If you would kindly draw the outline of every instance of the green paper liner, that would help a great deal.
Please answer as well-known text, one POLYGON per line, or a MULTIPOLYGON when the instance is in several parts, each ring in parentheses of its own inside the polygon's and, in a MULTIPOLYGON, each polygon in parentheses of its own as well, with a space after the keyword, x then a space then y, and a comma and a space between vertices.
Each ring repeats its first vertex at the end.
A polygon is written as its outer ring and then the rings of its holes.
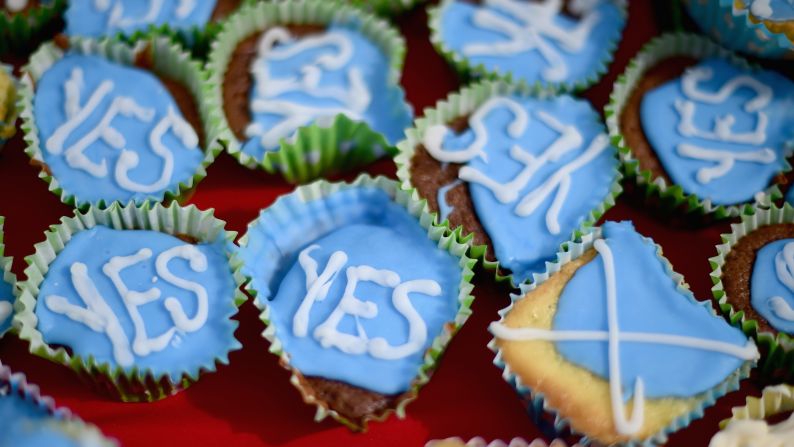
MULTIPOLYGON (((178 184, 176 188, 164 192, 162 200, 153 195, 149 200, 156 200, 168 203, 185 199, 207 174, 207 169, 223 149, 220 139, 219 113, 205 97, 207 75, 199 63, 191 58, 180 46, 166 37, 151 37, 137 42, 134 46, 108 38, 98 40, 75 37, 68 38, 69 50, 81 54, 101 56, 117 64, 138 67, 134 63, 142 57, 151 62, 151 68, 146 69, 183 84, 193 96, 202 124, 204 158, 192 177, 178 184)), ((52 41, 41 46, 31 57, 22 74, 18 106, 21 111, 22 129, 27 146, 25 150, 34 165, 41 166, 39 177, 47 183, 50 191, 57 195, 64 204, 83 210, 90 206, 107 207, 112 203, 104 200, 89 204, 61 187, 57 178, 50 173, 43 155, 33 108, 36 84, 43 74, 55 63, 63 57, 66 52, 52 41)))
POLYGON ((690 15, 703 31, 725 47, 748 54, 762 57, 783 59, 794 57, 794 43, 783 33, 771 31, 763 20, 752 21, 749 9, 749 1, 744 1, 746 7, 740 7, 742 2, 735 0, 683 0, 690 15))
POLYGON ((728 301, 722 281, 722 270, 726 262, 726 258, 740 239, 759 228, 768 225, 786 223, 794 223, 794 208, 786 202, 781 208, 774 204, 769 207, 758 207, 747 211, 742 214, 740 223, 731 224, 731 233, 721 234, 722 243, 716 247, 717 255, 708 260, 712 269, 710 276, 713 284, 712 293, 723 314, 731 324, 741 329, 748 337, 752 337, 756 342, 764 355, 759 366, 762 378, 780 377, 785 380, 794 380, 794 337, 780 330, 776 336, 769 332, 759 331, 757 321, 747 318, 743 311, 737 311, 728 301))
POLYGON ((118 445, 115 441, 105 438, 96 426, 86 423, 65 408, 58 408, 52 398, 41 394, 39 387, 28 382, 24 374, 14 373, 0 362, 0 389, 12 394, 49 414, 58 429, 73 440, 86 443, 80 445, 100 447, 114 447, 118 445))
MULTIPOLYGON (((383 135, 373 130, 366 123, 353 121, 344 115, 338 115, 330 126, 322 127, 314 124, 300 128, 293 143, 283 138, 279 150, 267 152, 261 160, 242 152, 242 144, 230 129, 223 105, 223 83, 229 61, 239 42, 274 25, 288 24, 301 25, 328 25, 332 23, 356 24, 361 33, 381 48, 391 61, 388 80, 393 85, 399 87, 406 48, 404 40, 397 30, 384 21, 355 7, 328 0, 286 0, 272 3, 261 2, 243 7, 239 12, 229 17, 212 46, 207 65, 209 73, 208 103, 220 114, 221 138, 228 152, 244 166, 251 169, 260 168, 270 173, 279 172, 291 183, 303 183, 332 173, 350 170, 371 163, 385 154, 393 155, 396 151, 383 135)), ((391 101, 398 108, 406 107, 402 88, 393 90, 391 101)))
MULTIPOLYGON (((0 9, 0 54, 11 53, 25 53, 35 49, 38 44, 55 34, 62 27, 61 16, 66 8, 66 0, 50 0, 49 4, 41 4, 31 9, 25 14, 11 14, 0 9)), ((49 0, 42 0, 43 3, 49 0)))
MULTIPOLYGON (((245 288, 254 299, 255 305, 262 311, 260 317, 267 327, 262 334, 270 343, 269 351, 279 357, 279 364, 292 373, 290 381, 300 392, 305 403, 316 407, 315 421, 319 422, 329 416, 354 431, 366 431, 368 423, 372 421, 385 421, 393 412, 400 419, 405 418, 407 405, 418 397, 419 391, 430 379, 448 344, 472 313, 471 306, 474 299, 472 279, 474 275, 473 270, 476 260, 467 257, 468 244, 459 242, 456 238, 446 233, 445 228, 433 224, 433 216, 429 213, 425 202, 412 199, 410 192, 401 190, 397 182, 383 177, 371 177, 365 174, 360 176, 352 183, 331 183, 321 180, 305 186, 300 186, 287 197, 294 196, 304 203, 328 197, 340 191, 361 188, 377 188, 387 193, 394 202, 404 207, 427 232, 429 238, 437 243, 439 249, 447 251, 459 260, 459 266, 462 272, 461 281, 459 285, 459 309, 453 321, 447 322, 441 333, 434 338, 431 346, 424 354, 424 363, 419 369, 410 389, 397 397, 395 405, 380 413, 367 415, 359 421, 347 419, 329 406, 326 402, 316 398, 311 390, 303 388, 300 378, 300 371, 290 365, 289 354, 283 350, 275 325, 271 323, 269 305, 256 298, 258 293, 249 280, 245 288)), ((289 225, 291 218, 299 212, 280 200, 269 207, 268 211, 278 216, 278 221, 283 225, 289 225)), ((248 244, 248 233, 240 239, 240 246, 244 249, 248 244)), ((248 224, 249 229, 255 227, 259 218, 248 224)))
POLYGON ((185 207, 174 204, 167 206, 147 202, 141 205, 113 203, 109 208, 90 207, 84 212, 76 211, 74 217, 63 217, 59 224, 51 226, 45 234, 46 240, 35 245, 35 253, 24 259, 28 265, 25 271, 27 279, 19 284, 13 324, 18 331, 19 338, 28 342, 31 353, 71 369, 84 381, 99 391, 119 400, 127 402, 142 402, 159 400, 174 394, 197 381, 202 374, 214 372, 219 364, 229 364, 229 353, 243 346, 232 336, 229 341, 227 351, 217 355, 214 362, 187 367, 180 380, 172 381, 167 373, 156 377, 148 370, 135 367, 128 370, 108 363, 100 363, 92 356, 84 357, 69 354, 63 347, 52 347, 47 344, 37 326, 38 321, 35 311, 39 290, 47 274, 50 265, 75 234, 102 224, 117 230, 151 230, 173 235, 187 235, 201 242, 224 240, 228 243, 226 253, 236 286, 233 300, 229 302, 228 317, 233 328, 239 325, 232 318, 246 298, 240 290, 245 281, 240 271, 242 264, 233 248, 233 243, 236 233, 225 230, 225 223, 215 217, 212 210, 203 211, 192 205, 185 207))
POLYGON ((720 422, 720 428, 724 429, 727 425, 733 421, 748 420, 762 420, 775 415, 786 412, 794 411, 794 385, 784 385, 768 386, 763 389, 761 397, 748 396, 746 399, 746 406, 732 407, 732 417, 724 420, 720 422))
MULTIPOLYGON (((536 85, 531 86, 525 83, 514 84, 503 81, 482 81, 464 88, 460 91, 450 94, 447 98, 436 103, 434 108, 425 110, 424 116, 416 119, 413 128, 406 131, 406 138, 398 144, 399 152, 394 160, 397 166, 397 176, 404 189, 412 190, 413 200, 426 201, 412 185, 410 172, 412 159, 428 128, 433 125, 447 124, 457 118, 469 115, 490 98, 502 95, 517 95, 542 99, 553 97, 560 91, 536 85)), ((518 286, 510 273, 500 270, 499 261, 486 259, 488 245, 475 245, 471 242, 474 236, 473 231, 465 235, 463 225, 453 229, 448 220, 440 223, 438 213, 432 212, 434 222, 445 227, 465 243, 472 243, 470 256, 482 261, 483 267, 494 272, 497 282, 509 281, 514 287, 518 286)), ((580 226, 573 231, 571 239, 575 239, 587 231, 614 205, 617 198, 622 192, 620 171, 616 168, 614 180, 609 193, 597 207, 589 212, 580 226)))
MULTIPOLYGON (((437 52, 442 55, 462 79, 469 81, 482 79, 501 80, 510 83, 523 83, 527 81, 515 77, 511 72, 504 72, 498 69, 488 69, 483 63, 475 64, 466 57, 450 48, 443 42, 441 30, 442 26, 441 22, 443 11, 453 3, 461 0, 442 0, 439 4, 428 8, 428 24, 430 31, 430 40, 437 52)), ((596 66, 584 80, 573 82, 543 83, 539 80, 533 83, 536 88, 560 91, 582 92, 599 81, 608 71, 619 43, 620 38, 608 43, 609 55, 596 66)), ((625 19, 628 15, 628 0, 611 0, 622 12, 625 19)))
MULTIPOLYGON (((736 370, 715 387, 694 397, 700 401, 691 412, 675 419, 672 423, 655 434, 645 439, 612 444, 630 447, 640 446, 647 447, 664 444, 668 439, 668 435, 686 427, 693 421, 702 417, 705 409, 715 404, 718 399, 728 393, 739 389, 739 381, 749 377, 751 369, 756 365, 754 361, 745 361, 740 368, 736 370)), ((583 436, 581 442, 586 445, 597 440, 589 439, 586 433, 577 431, 566 418, 547 402, 543 393, 527 387, 502 358, 502 352, 498 345, 495 335, 487 346, 496 354, 493 362, 502 372, 502 377, 513 387, 526 403, 531 414, 540 422, 544 413, 553 419, 553 429, 560 434, 570 432, 575 435, 583 436)), ((565 250, 558 252, 556 262, 547 263, 547 271, 540 275, 536 275, 534 283, 520 285, 520 293, 511 293, 511 303, 505 308, 499 311, 499 323, 503 322, 506 315, 510 313, 517 301, 524 299, 525 295, 547 281, 565 265, 579 258, 594 246, 595 241, 602 238, 602 227, 594 227, 590 233, 582 235, 579 239, 568 244, 565 250)), ((643 240, 656 246, 656 255, 663 263, 667 273, 675 283, 679 292, 685 295, 692 303, 706 307, 715 316, 719 315, 709 301, 698 301, 691 292, 683 276, 675 271, 669 260, 663 256, 661 247, 651 239, 643 236, 643 240)))
MULTIPOLYGON (((12 290, 15 290, 17 281, 16 275, 11 271, 13 262, 13 258, 5 256, 4 229, 5 217, 0 216, 0 270, 2 273, 2 277, 0 280, 5 282, 10 285, 12 290)), ((9 322, 13 316, 13 310, 12 314, 7 317, 8 319, 4 321, 0 319, 0 340, 4 336, 6 332, 12 331, 14 327, 10 327, 3 330, 2 327, 5 323, 9 322)), ((9 304, 13 304, 13 296, 7 298, 12 298, 9 304)))
MULTIPOLYGON (((566 447, 569 445, 564 441, 556 438, 549 443, 540 438, 529 441, 522 438, 514 438, 507 443, 500 440, 495 440, 491 442, 487 442, 484 438, 480 437, 471 438, 468 442, 459 437, 450 438, 428 441, 424 447, 566 447)), ((579 444, 575 444, 570 447, 579 447, 579 444)))
MULTIPOLYGON (((613 143, 619 150, 626 182, 633 183, 644 198, 646 206, 653 208, 665 215, 676 213, 682 213, 695 220, 703 220, 707 218, 722 219, 737 216, 753 207, 751 203, 728 205, 715 205, 710 200, 686 193, 678 184, 669 185, 663 177, 655 177, 650 170, 642 169, 622 133, 620 126, 620 118, 628 99, 646 71, 665 59, 677 56, 687 56, 697 59, 712 57, 722 58, 739 67, 746 69, 757 68, 740 57, 724 49, 702 36, 685 33, 669 33, 656 38, 647 44, 629 63, 624 73, 620 75, 614 85, 609 101, 604 110, 609 134, 613 143)), ((768 204, 783 197, 777 185, 773 185, 756 195, 755 204, 768 204)), ((785 146, 783 174, 793 169, 787 160, 794 152, 794 141, 789 141, 785 146)))
POLYGON ((351 4, 383 16, 394 16, 407 11, 428 0, 348 0, 351 4))

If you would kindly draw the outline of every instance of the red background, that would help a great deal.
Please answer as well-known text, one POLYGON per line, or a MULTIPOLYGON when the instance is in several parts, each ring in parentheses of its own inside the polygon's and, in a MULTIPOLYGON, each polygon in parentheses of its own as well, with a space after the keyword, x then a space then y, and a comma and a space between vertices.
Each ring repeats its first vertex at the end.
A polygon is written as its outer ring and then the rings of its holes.
MULTIPOLYGON (((487 271, 476 280, 474 314, 453 341, 432 380, 409 407, 406 420, 393 417, 383 423, 372 423, 367 434, 354 434, 330 419, 320 423, 313 422, 314 407, 306 406, 288 380, 290 376, 267 350, 267 342, 259 335, 264 328, 252 303, 243 304, 238 318, 242 324, 236 334, 245 348, 230 355, 230 364, 207 376, 184 392, 160 402, 145 404, 115 403, 89 390, 70 370, 28 354, 26 345, 11 335, 0 341, 0 359, 15 371, 24 373, 46 393, 126 446, 177 445, 293 446, 338 445, 387 446, 392 445, 422 446, 427 440, 459 435, 465 439, 480 435, 489 440, 521 436, 529 439, 539 436, 515 392, 501 379, 500 370, 492 365, 493 354, 485 347, 490 338, 486 330, 488 323, 498 318, 497 311, 508 304, 508 288, 495 285, 487 271)), ((7 216, 5 236, 8 254, 15 257, 14 270, 20 277, 24 268, 23 257, 32 253, 34 244, 43 240, 43 231, 70 212, 36 175, 39 170, 29 165, 19 134, 0 154, 0 215, 7 216)), ((243 168, 226 154, 220 156, 190 202, 202 208, 215 208, 218 217, 228 222, 228 228, 242 233, 259 210, 293 188, 279 178, 243 168)), ((699 229, 678 228, 652 217, 623 198, 606 216, 610 220, 633 219, 639 231, 656 239, 677 270, 685 275, 698 298, 710 298, 709 257, 715 254, 715 246, 730 226, 726 223, 699 229)), ((425 13, 421 8, 398 21, 409 47, 403 80, 409 99, 418 113, 458 87, 456 76, 429 44, 425 13)), ((673 22, 668 1, 631 0, 628 26, 608 77, 585 94, 600 111, 606 102, 614 80, 641 46, 673 22)), ((669 446, 706 446, 721 419, 730 416, 730 406, 743 404, 746 393, 759 391, 756 385, 745 380, 741 392, 732 393, 706 412, 706 416, 670 438, 669 446)), ((370 168, 369 172, 395 176, 392 161, 382 161, 370 168)))

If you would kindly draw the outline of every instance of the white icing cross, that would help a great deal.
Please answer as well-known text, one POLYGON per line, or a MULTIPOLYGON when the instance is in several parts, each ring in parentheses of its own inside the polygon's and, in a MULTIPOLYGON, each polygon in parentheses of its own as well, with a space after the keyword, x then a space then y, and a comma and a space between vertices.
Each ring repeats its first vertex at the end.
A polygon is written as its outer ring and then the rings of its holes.
POLYGON ((595 26, 601 18, 595 8, 597 2, 591 1, 572 2, 571 7, 576 8, 575 12, 582 15, 581 21, 572 29, 567 29, 555 24, 554 18, 560 15, 563 4, 562 0, 544 0, 538 3, 528 2, 521 0, 484 0, 484 6, 503 11, 504 15, 483 7, 474 13, 473 22, 477 27, 502 34, 508 37, 507 41, 491 43, 471 43, 463 47, 463 53, 467 56, 511 56, 536 49, 549 65, 542 72, 542 77, 547 81, 563 81, 568 73, 568 69, 562 57, 550 42, 555 42, 565 51, 571 53, 581 51, 595 26), (504 14, 509 15, 512 19, 507 18, 504 14))
MULTIPOLYGON (((346 267, 345 272, 347 281, 342 298, 327 319, 316 327, 312 336, 325 348, 333 347, 347 354, 356 355, 368 354, 379 359, 394 360, 406 357, 420 351, 428 338, 426 323, 410 302, 409 294, 414 292, 430 296, 439 296, 442 291, 441 286, 434 280, 415 280, 402 282, 399 275, 395 272, 362 265, 346 267), (407 321, 409 326, 408 341, 400 346, 393 346, 384 338, 369 338, 359 319, 364 318, 371 319, 378 316, 378 306, 371 301, 363 301, 355 296, 356 286, 363 281, 372 282, 382 287, 392 289, 392 303, 397 310, 407 321), (356 319, 356 335, 339 332, 338 326, 346 314, 356 319)), ((309 315, 314 303, 326 299, 329 289, 349 259, 343 251, 337 251, 332 254, 322 272, 318 274, 318 264, 311 256, 311 252, 321 247, 313 245, 301 251, 298 260, 306 275, 306 294, 293 318, 293 336, 298 337, 306 337, 308 333, 309 315)))
POLYGON ((372 101, 371 93, 359 68, 351 67, 346 72, 349 87, 321 86, 323 72, 343 69, 350 61, 354 52, 353 44, 347 36, 338 32, 330 31, 320 35, 306 37, 296 40, 285 27, 277 27, 268 29, 259 42, 257 58, 250 70, 256 81, 256 97, 250 102, 253 113, 278 115, 284 117, 281 122, 268 128, 256 122, 250 123, 245 132, 248 138, 260 138, 261 144, 266 149, 277 148, 281 139, 293 137, 297 129, 315 122, 319 125, 329 125, 337 115, 344 114, 352 120, 360 120, 372 101), (270 63, 295 57, 305 52, 322 49, 322 53, 301 68, 301 75, 288 78, 271 78, 270 73, 270 63), (277 99, 283 95, 300 91, 318 99, 333 100, 339 106, 299 105, 287 99, 277 99), (296 43, 286 48, 280 48, 278 44, 296 43))
MULTIPOLYGON (((785 244, 783 249, 774 257, 775 269, 778 280, 787 287, 790 292, 794 293, 794 242, 790 242, 785 244)), ((787 300, 779 296, 774 296, 767 301, 769 305, 776 316, 787 321, 794 322, 794 309, 789 305, 787 300)))
MULTIPOLYGON (((149 7, 146 13, 140 17, 124 17, 124 6, 122 0, 94 0, 94 7, 101 12, 105 12, 110 11, 107 22, 109 27, 128 28, 145 26, 154 23, 160 14, 167 0, 149 0, 149 7)), ((184 19, 190 15, 195 9, 197 0, 178 0, 175 10, 175 15, 177 19, 184 19)))
POLYGON ((532 328, 511 328, 497 322, 491 324, 490 330, 498 338, 511 341, 531 341, 536 340, 560 342, 565 341, 602 341, 608 343, 608 368, 610 397, 614 424, 617 432, 624 435, 633 435, 641 429, 644 422, 644 384, 642 378, 638 377, 634 385, 633 402, 633 410, 630 418, 626 418, 623 395, 620 364, 620 342, 627 342, 674 346, 721 353, 745 360, 757 359, 759 355, 757 348, 751 340, 743 347, 719 341, 686 336, 659 333, 627 332, 620 331, 618 317, 616 274, 612 250, 602 238, 594 242, 594 248, 603 259, 607 301, 607 331, 560 331, 532 328))
POLYGON ((126 138, 111 124, 119 116, 138 120, 144 123, 153 122, 157 110, 140 106, 133 97, 119 96, 109 99, 114 87, 114 81, 104 80, 90 96, 84 105, 80 103, 81 94, 84 88, 84 77, 82 68, 74 68, 69 79, 64 84, 66 121, 58 127, 45 143, 46 150, 53 155, 63 154, 67 163, 71 168, 82 170, 97 178, 105 178, 110 174, 106 159, 96 162, 90 159, 84 152, 100 141, 121 152, 114 170, 114 178, 121 188, 132 192, 145 193, 153 193, 161 191, 169 185, 174 169, 174 159, 172 151, 163 143, 163 139, 170 130, 187 148, 197 148, 199 139, 191 125, 170 107, 165 115, 157 122, 149 135, 148 140, 152 150, 162 161, 162 170, 158 180, 150 184, 138 183, 129 178, 128 172, 138 167, 139 157, 137 151, 126 148, 126 138), (111 102, 98 124, 65 149, 65 142, 72 137, 75 131, 92 116, 106 99, 111 102))
MULTIPOLYGON (((548 197, 554 194, 553 202, 546 212, 546 225, 549 232, 556 235, 560 233, 559 213, 568 196, 571 184, 571 176, 578 170, 585 166, 610 147, 608 137, 604 134, 597 136, 578 157, 562 166, 549 178, 536 188, 519 198, 521 192, 529 183, 537 172, 548 164, 556 162, 569 153, 582 147, 585 141, 578 129, 572 125, 563 124, 553 116, 543 111, 537 111, 537 119, 560 136, 537 157, 517 145, 511 147, 510 156, 524 168, 508 183, 499 183, 473 167, 467 166, 460 167, 459 179, 472 183, 478 183, 492 191, 496 199, 503 204, 518 202, 514 209, 515 214, 523 217, 533 214, 548 197)), ((471 115, 469 124, 476 137, 468 148, 453 151, 443 148, 443 143, 450 130, 446 125, 435 125, 428 128, 423 139, 423 144, 429 154, 439 161, 449 163, 464 163, 478 157, 488 162, 485 147, 490 137, 485 122, 486 117, 497 109, 508 109, 513 116, 513 121, 508 125, 507 134, 514 139, 520 138, 525 132, 530 121, 529 113, 516 101, 507 97, 495 97, 488 100, 471 115)))
POLYGON ((177 342, 178 333, 191 333, 200 330, 206 322, 208 315, 208 299, 207 290, 199 284, 174 275, 168 265, 171 260, 178 258, 186 260, 191 270, 198 273, 206 272, 208 266, 206 257, 195 245, 185 244, 168 249, 157 256, 155 266, 158 277, 170 284, 193 293, 197 301, 197 312, 192 318, 187 316, 179 300, 174 297, 166 297, 162 303, 173 321, 173 326, 153 339, 148 336, 144 319, 140 314, 139 307, 160 299, 161 291, 155 287, 142 292, 130 290, 121 277, 122 271, 150 259, 153 255, 152 250, 145 248, 132 255, 114 257, 102 266, 102 271, 112 282, 123 302, 134 327, 134 338, 131 344, 119 320, 88 274, 88 269, 85 263, 75 262, 70 269, 72 284, 86 307, 73 304, 66 298, 58 295, 49 295, 44 298, 44 303, 52 312, 63 315, 74 321, 85 325, 95 332, 104 333, 112 343, 115 361, 122 367, 133 366, 135 356, 143 357, 164 350, 171 342, 177 342))
POLYGON ((28 5, 28 0, 5 0, 5 5, 6 9, 12 13, 16 13, 21 11, 25 9, 28 5))
POLYGON ((759 149, 742 152, 706 148, 688 143, 680 143, 677 147, 677 153, 683 157, 706 161, 715 161, 717 165, 700 168, 696 175, 697 182, 707 184, 731 171, 736 161, 770 164, 777 160, 777 155, 773 149, 761 147, 766 141, 767 136, 768 116, 762 109, 769 105, 773 97, 772 89, 749 75, 739 75, 729 80, 716 92, 702 91, 697 84, 713 78, 713 70, 709 67, 695 67, 687 70, 681 78, 681 87, 686 99, 677 99, 673 104, 680 118, 677 128, 679 133, 684 137, 697 138, 718 142, 741 144, 757 147, 759 149), (698 128, 694 121, 698 102, 705 104, 722 104, 742 87, 755 91, 755 97, 744 104, 743 110, 756 116, 756 127, 750 132, 734 132, 733 127, 736 121, 735 115, 727 114, 716 119, 712 130, 705 130, 698 128))

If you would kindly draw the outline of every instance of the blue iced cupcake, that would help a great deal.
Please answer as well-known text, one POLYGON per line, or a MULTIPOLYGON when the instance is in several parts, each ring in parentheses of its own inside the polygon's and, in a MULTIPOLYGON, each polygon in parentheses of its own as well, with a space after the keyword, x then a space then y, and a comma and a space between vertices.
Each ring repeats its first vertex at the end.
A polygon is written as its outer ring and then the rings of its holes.
POLYGON ((12 258, 4 256, 5 248, 3 226, 5 218, 0 215, 0 276, 0 307, 0 338, 11 329, 12 324, 13 308, 15 298, 16 276, 11 272, 12 264, 12 258))

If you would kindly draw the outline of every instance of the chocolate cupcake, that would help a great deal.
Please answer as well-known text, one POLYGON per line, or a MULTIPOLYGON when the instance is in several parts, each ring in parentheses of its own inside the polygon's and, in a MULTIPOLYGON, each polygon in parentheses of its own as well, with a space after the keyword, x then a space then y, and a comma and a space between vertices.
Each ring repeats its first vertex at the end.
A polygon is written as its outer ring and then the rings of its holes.
POLYGON ((356 431, 365 430, 369 421, 382 420, 394 413, 404 418, 406 404, 417 398, 420 388, 428 382, 448 343, 470 315, 473 261, 466 257, 467 247, 435 225, 421 202, 412 200, 394 181, 362 175, 352 184, 334 184, 318 181, 280 198, 249 225, 248 232, 240 241, 244 275, 252 279, 248 286, 267 326, 264 335, 271 343, 270 350, 280 358, 281 365, 292 372, 292 384, 298 388, 306 403, 317 406, 317 420, 330 416, 356 431))
POLYGON ((562 433, 568 427, 589 442, 606 445, 656 445, 666 442, 667 435, 686 426, 723 395, 739 388, 739 380, 747 377, 759 355, 755 344, 739 330, 729 325, 712 309, 710 301, 696 301, 683 279, 662 256, 660 247, 636 232, 630 222, 607 222, 558 254, 558 262, 548 264, 549 270, 534 284, 524 285, 509 307, 500 312, 501 320, 489 327, 495 338, 489 346, 496 352, 495 364, 504 370, 504 378, 513 385, 539 420, 543 420, 540 411, 553 416, 554 427, 562 433))
POLYGON ((410 124, 412 113, 399 82, 406 45, 398 32, 385 22, 355 8, 331 2, 312 0, 289 0, 274 4, 261 2, 251 6, 230 18, 219 35, 209 59, 213 100, 216 107, 224 112, 223 135, 228 151, 247 167, 281 172, 290 181, 306 181, 318 176, 368 163, 390 151, 410 124))
POLYGON ((215 124, 214 111, 203 99, 205 76, 201 66, 169 39, 152 37, 133 47, 118 42, 87 40, 81 38, 61 39, 41 47, 23 70, 21 97, 23 127, 32 163, 41 167, 40 177, 49 183, 50 190, 59 196, 64 203, 82 208, 92 204, 102 207, 114 202, 172 201, 184 199, 206 174, 206 169, 222 149, 215 124))
POLYGON ((649 203, 666 211, 682 211, 694 217, 708 214, 716 218, 738 215, 742 207, 758 202, 767 203, 780 197, 780 191, 774 183, 780 173, 792 169, 787 160, 794 146, 794 116, 787 112, 794 98, 794 82, 775 72, 752 67, 745 61, 696 35, 669 34, 656 39, 646 46, 616 83, 606 113, 610 134, 619 145, 627 179, 643 192, 649 203))
POLYGON ((11 52, 24 53, 35 49, 38 44, 52 36, 63 27, 61 15, 66 6, 66 0, 2 0, 0 4, 0 55, 11 52))
POLYGON ((511 275, 515 284, 533 279, 533 274, 543 271, 545 262, 551 260, 562 244, 593 223, 611 206, 620 192, 617 151, 610 143, 597 114, 587 102, 566 95, 556 96, 527 87, 500 82, 483 82, 452 95, 416 122, 416 127, 407 133, 408 139, 400 143, 400 153, 395 160, 398 165, 398 175, 405 188, 415 188, 416 197, 426 200, 437 220, 473 239, 473 255, 485 258, 486 266, 497 270, 497 276, 511 275))
POLYGON ((764 359, 762 371, 767 379, 794 379, 794 303, 794 283, 791 279, 794 271, 794 210, 786 203, 782 209, 776 206, 749 211, 743 215, 741 223, 732 225, 732 233, 721 236, 723 243, 717 247, 718 255, 710 259, 712 267, 713 292, 727 318, 757 340, 764 359))

